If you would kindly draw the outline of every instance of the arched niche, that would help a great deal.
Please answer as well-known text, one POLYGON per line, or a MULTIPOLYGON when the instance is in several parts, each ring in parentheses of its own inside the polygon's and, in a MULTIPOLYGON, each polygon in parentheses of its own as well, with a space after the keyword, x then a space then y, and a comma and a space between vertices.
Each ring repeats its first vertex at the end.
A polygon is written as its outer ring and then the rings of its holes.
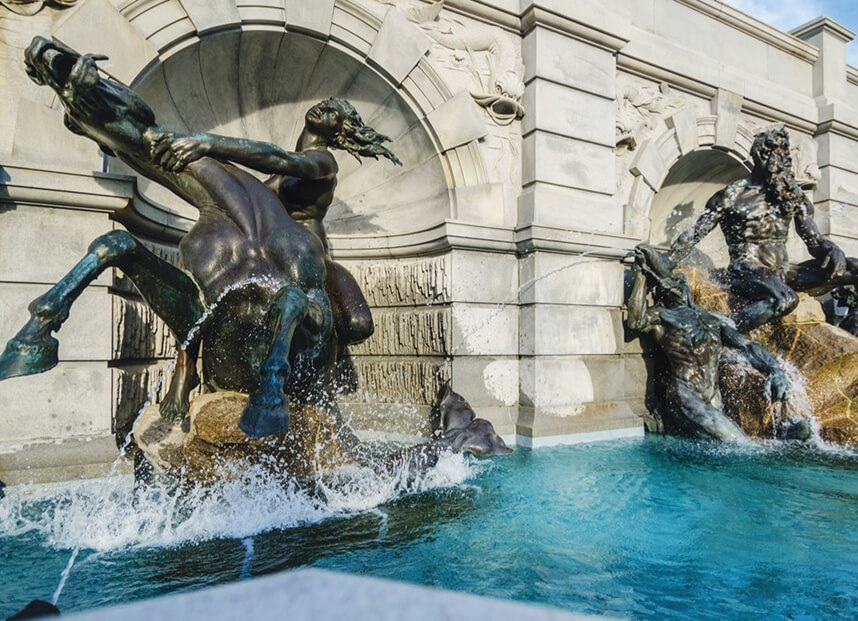
MULTIPOLYGON (((724 151, 713 149, 701 149, 689 153, 679 158, 670 168, 659 190, 653 198, 650 213, 650 243, 659 247, 668 247, 680 233, 693 226, 709 198, 727 185, 748 175, 749 170, 736 156, 724 151)), ((728 261, 727 249, 720 229, 716 229, 696 246, 692 260, 704 267, 725 267, 728 261)))
MULTIPOLYGON (((431 132, 400 91, 364 61, 315 37, 276 29, 254 29, 211 34, 186 46, 150 67, 135 79, 132 86, 152 107, 161 126, 180 132, 210 132, 271 142, 292 150, 302 129, 305 111, 319 100, 332 96, 351 100, 365 122, 392 139, 389 146, 404 164, 398 167, 386 159, 360 161, 344 151, 334 151, 340 167, 335 201, 325 221, 329 233, 371 238, 409 234, 430 228, 450 217, 450 182, 431 132)), ((140 199, 152 209, 178 214, 190 224, 196 217, 195 209, 154 182, 138 179, 140 199)), ((122 163, 112 159, 111 172, 131 173, 122 163)))

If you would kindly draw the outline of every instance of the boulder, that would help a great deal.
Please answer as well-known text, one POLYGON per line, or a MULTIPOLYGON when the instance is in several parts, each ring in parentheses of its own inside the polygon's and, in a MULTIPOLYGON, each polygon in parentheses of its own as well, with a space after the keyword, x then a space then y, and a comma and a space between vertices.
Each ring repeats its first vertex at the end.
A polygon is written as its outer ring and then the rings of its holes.
POLYGON ((238 421, 247 400, 247 395, 228 392, 212 392, 200 396, 191 401, 188 430, 162 420, 157 405, 148 406, 134 424, 134 440, 148 460, 166 473, 198 483, 210 483, 220 479, 234 477, 249 466, 259 465, 271 473, 306 480, 339 466, 354 463, 350 453, 343 445, 339 420, 335 414, 320 407, 290 404, 290 426, 286 431, 257 440, 251 439, 238 428, 238 421))
MULTIPOLYGON (((793 382, 793 394, 786 412, 779 404, 772 406, 765 394, 763 376, 744 361, 728 357, 722 365, 720 385, 725 412, 749 435, 756 437, 776 437, 784 433, 789 422, 811 415, 818 424, 821 437, 827 441, 843 445, 858 445, 858 339, 848 332, 826 322, 820 302, 801 292, 798 308, 777 322, 768 324, 750 333, 748 337, 763 346, 782 363, 793 382)), ((685 275, 692 286, 695 303, 710 311, 725 314, 729 310, 727 293, 705 277, 700 270, 688 270, 685 275)))

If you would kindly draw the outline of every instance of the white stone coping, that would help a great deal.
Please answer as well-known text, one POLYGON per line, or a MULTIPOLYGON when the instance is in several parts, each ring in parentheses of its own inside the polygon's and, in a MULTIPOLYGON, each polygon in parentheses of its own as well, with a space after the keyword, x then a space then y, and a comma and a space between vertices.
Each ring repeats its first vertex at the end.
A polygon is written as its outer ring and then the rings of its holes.
POLYGON ((720 0, 677 0, 677 1, 733 28, 776 48, 791 54, 812 64, 820 54, 816 47, 801 40, 793 34, 784 32, 759 19, 745 13, 720 0))
POLYGON ((324 619, 391 621, 479 620, 515 619, 519 621, 568 621, 605 618, 571 613, 542 606, 483 597, 380 579, 316 569, 301 569, 225 585, 63 616, 78 621, 105 621, 119 619, 126 621, 158 621, 204 619, 208 621, 227 620, 282 621, 317 621, 324 619))
POLYGON ((516 447, 535 448, 543 448, 555 446, 577 444, 612 440, 628 438, 642 438, 645 434, 643 425, 634 427, 568 434, 537 437, 531 437, 519 434, 516 436, 515 443, 516 447))

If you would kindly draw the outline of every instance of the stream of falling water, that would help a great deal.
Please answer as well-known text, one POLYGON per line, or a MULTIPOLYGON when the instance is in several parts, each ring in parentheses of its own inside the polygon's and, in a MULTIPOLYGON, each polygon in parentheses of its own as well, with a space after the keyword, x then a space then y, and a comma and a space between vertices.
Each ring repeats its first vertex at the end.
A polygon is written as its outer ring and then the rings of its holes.
MULTIPOLYGON (((233 291, 253 284, 275 289, 283 285, 270 278, 252 276, 240 282, 227 286, 205 310, 191 328, 179 348, 173 351, 171 361, 163 371, 159 373, 153 388, 149 391, 143 404, 138 410, 134 418, 138 418, 146 408, 151 405, 162 385, 165 377, 173 371, 177 362, 179 350, 185 350, 197 336, 202 326, 216 309, 225 296, 233 291)), ((105 477, 95 502, 93 513, 97 512, 104 501, 110 481, 112 480, 132 441, 133 435, 133 430, 127 434, 119 448, 118 454, 105 477)), ((78 556, 81 548, 81 542, 74 546, 67 564, 60 577, 59 583, 52 597, 52 603, 56 605, 78 556)), ((93 520, 86 520, 81 540, 84 540, 93 520)))
MULTIPOLYGON (((516 291, 500 302, 495 305, 493 310, 483 319, 479 325, 467 331, 460 337, 459 342, 452 347, 450 353, 445 359, 443 365, 439 368, 438 373, 443 374, 448 370, 453 358, 471 337, 487 327, 489 323, 503 312, 506 307, 519 301, 522 294, 539 282, 560 272, 583 265, 604 261, 604 259, 597 258, 584 261, 578 261, 561 265, 528 280, 519 286, 516 291)), ((588 257, 598 251, 594 250, 579 254, 578 258, 588 257)))

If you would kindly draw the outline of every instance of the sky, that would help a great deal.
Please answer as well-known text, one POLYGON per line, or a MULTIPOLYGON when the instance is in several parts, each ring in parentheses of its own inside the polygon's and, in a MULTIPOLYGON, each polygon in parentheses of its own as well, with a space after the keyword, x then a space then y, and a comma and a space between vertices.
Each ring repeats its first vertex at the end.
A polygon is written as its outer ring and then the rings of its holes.
MULTIPOLYGON (((858 0, 726 0, 726 3, 771 25, 783 31, 788 31, 820 16, 825 16, 839 23, 854 32, 858 33, 858 0)), ((858 68, 858 39, 847 44, 847 63, 858 68)))

